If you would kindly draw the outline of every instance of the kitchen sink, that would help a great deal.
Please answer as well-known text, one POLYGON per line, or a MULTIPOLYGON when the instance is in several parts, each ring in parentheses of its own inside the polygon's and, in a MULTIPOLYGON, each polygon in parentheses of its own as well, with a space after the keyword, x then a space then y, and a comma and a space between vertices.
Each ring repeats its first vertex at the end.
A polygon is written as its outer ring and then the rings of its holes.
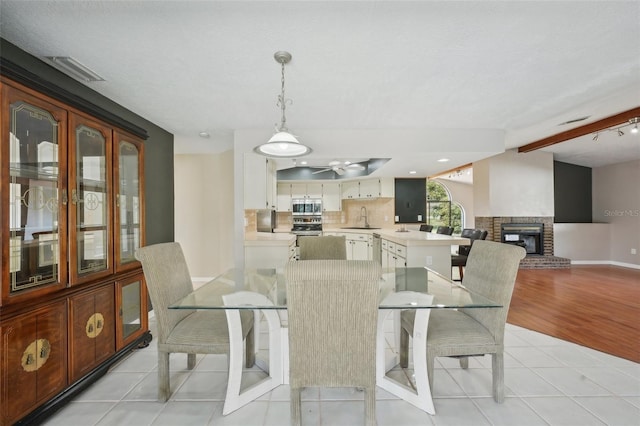
POLYGON ((369 230, 367 229, 373 230, 380 229, 382 228, 370 227, 359 227, 356 226, 352 227, 341 227, 341 229, 345 229, 362 230, 369 230))

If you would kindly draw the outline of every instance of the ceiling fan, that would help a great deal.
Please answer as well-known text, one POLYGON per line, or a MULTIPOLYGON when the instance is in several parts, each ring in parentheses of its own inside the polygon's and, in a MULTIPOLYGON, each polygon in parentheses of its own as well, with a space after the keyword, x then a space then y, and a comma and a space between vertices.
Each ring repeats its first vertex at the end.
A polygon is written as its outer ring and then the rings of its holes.
POLYGON ((366 169, 363 165, 346 161, 343 162, 335 160, 328 163, 328 166, 324 167, 310 167, 313 168, 320 168, 320 170, 317 170, 311 173, 314 174, 322 173, 328 171, 334 171, 337 175, 342 175, 348 170, 361 171, 366 169))

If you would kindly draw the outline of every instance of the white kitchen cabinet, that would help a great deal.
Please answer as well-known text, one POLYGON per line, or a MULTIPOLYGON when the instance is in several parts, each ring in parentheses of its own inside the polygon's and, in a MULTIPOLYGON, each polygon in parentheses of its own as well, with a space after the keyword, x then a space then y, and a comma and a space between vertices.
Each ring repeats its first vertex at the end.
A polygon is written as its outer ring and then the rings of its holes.
POLYGON ((291 183, 291 198, 294 199, 299 199, 306 198, 307 196, 307 184, 305 183, 291 183))
POLYGON ((370 251, 370 235, 366 234, 354 233, 344 233, 346 240, 347 256, 347 260, 371 260, 370 251))
POLYGON ((323 211, 341 211, 341 185, 338 183, 322 183, 322 191, 323 211))
POLYGON ((381 197, 392 198, 394 195, 394 180, 391 178, 370 178, 358 180, 343 182, 342 199, 373 199, 381 197))
POLYGON ((291 192, 291 183, 277 183, 277 212, 291 212, 292 205, 291 204, 292 197, 291 192))
POLYGON ((323 184, 318 182, 318 183, 313 182, 315 183, 307 183, 306 186, 306 194, 307 198, 321 199, 323 195, 323 184))
POLYGON ((244 155, 244 209, 271 209, 276 207, 277 186, 276 173, 276 165, 273 160, 256 154, 249 153, 244 155))
POLYGON ((346 181, 342 183, 342 199, 359 199, 359 181, 346 181))
POLYGON ((367 179, 360 181, 359 198, 378 198, 380 195, 380 179, 367 179))

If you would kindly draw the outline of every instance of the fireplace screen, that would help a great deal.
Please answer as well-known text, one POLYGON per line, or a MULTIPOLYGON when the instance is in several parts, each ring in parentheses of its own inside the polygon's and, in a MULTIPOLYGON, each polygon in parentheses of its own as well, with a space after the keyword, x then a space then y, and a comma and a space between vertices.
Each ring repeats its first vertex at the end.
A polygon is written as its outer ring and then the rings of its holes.
POLYGON ((505 243, 517 245, 525 248, 527 255, 534 254, 542 255, 543 253, 542 237, 543 233, 543 224, 539 223, 521 224, 510 223, 501 225, 501 241, 505 243))

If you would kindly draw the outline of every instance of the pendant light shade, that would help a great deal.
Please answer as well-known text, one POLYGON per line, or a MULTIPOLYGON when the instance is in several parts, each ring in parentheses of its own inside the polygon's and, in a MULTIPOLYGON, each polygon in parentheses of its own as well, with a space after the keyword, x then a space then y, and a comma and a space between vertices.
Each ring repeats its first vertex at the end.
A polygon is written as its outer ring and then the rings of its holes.
POLYGON ((275 157, 298 157, 306 155, 310 153, 311 149, 298 141, 295 136, 285 131, 279 131, 270 138, 268 142, 258 146, 253 151, 266 156, 275 157))
POLYGON ((276 127, 276 132, 269 140, 269 141, 254 148, 254 152, 265 156, 286 158, 289 157, 298 157, 306 155, 312 152, 311 148, 299 142, 296 137, 289 132, 286 126, 286 122, 285 109, 287 101, 291 102, 291 100, 285 98, 285 94, 284 90, 285 86, 284 65, 290 61, 292 57, 290 53, 282 51, 274 53, 275 60, 281 64, 282 73, 281 84, 281 93, 278 97, 278 101, 277 105, 281 108, 282 116, 280 125, 276 127))

